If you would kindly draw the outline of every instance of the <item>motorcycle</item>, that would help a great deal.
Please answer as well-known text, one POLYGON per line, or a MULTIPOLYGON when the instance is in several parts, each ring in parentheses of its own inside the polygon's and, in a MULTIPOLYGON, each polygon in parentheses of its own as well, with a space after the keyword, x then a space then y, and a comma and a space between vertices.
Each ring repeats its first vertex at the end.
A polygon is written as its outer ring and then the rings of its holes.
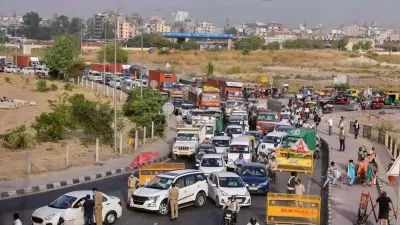
POLYGON ((224 212, 223 217, 222 225, 235 225, 234 213, 232 211, 228 210, 224 212))

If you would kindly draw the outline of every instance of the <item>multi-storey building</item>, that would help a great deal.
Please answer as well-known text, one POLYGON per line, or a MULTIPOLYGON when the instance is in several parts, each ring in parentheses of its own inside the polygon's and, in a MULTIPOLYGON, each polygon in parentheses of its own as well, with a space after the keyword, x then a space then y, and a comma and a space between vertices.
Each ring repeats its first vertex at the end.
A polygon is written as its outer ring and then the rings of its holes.
POLYGON ((96 39, 100 39, 104 38, 103 36, 106 22, 110 20, 110 16, 109 13, 97 13, 99 14, 95 14, 93 20, 93 38, 96 39))
POLYGON ((215 26, 213 23, 203 22, 202 23, 198 23, 200 24, 196 27, 196 33, 201 33, 214 34, 215 32, 216 27, 215 26))
POLYGON ((160 32, 171 32, 171 28, 170 24, 165 21, 161 21, 163 22, 159 22, 155 24, 155 32, 159 33, 160 32))
POLYGON ((129 22, 126 20, 118 20, 117 29, 117 38, 120 39, 124 39, 126 40, 131 38, 136 35, 135 27, 134 23, 129 22))
POLYGON ((177 11, 173 13, 172 12, 173 22, 183 22, 187 19, 189 18, 189 13, 186 11, 177 11))

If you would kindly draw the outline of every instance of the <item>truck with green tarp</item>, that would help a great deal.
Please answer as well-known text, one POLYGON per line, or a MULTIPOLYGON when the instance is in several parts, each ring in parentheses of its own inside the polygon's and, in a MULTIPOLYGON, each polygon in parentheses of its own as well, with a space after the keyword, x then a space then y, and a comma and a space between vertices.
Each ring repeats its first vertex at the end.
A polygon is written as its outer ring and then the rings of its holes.
POLYGON ((192 123, 195 124, 203 123, 206 124, 206 137, 209 141, 210 140, 215 136, 219 136, 222 131, 223 124, 222 123, 222 111, 219 109, 208 109, 204 110, 201 110, 201 113, 195 117, 192 118, 192 123))
POLYGON ((287 138, 285 142, 283 144, 283 148, 291 148, 301 137, 303 140, 311 151, 315 151, 316 148, 317 132, 315 129, 303 128, 295 128, 297 129, 292 129, 287 131, 287 138))

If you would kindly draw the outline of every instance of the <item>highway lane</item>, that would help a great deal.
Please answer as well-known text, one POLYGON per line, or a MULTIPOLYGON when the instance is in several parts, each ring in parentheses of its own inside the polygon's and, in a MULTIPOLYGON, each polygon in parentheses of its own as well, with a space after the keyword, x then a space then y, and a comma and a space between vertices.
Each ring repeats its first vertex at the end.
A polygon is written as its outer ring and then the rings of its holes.
MULTIPOLYGON (((0 224, 11 224, 12 220, 12 214, 19 211, 23 224, 30 224, 30 217, 33 211, 38 208, 49 203, 64 193, 76 190, 90 190, 95 187, 109 195, 119 197, 123 202, 124 207, 123 212, 123 216, 118 220, 116 224, 123 225, 133 224, 132 223, 143 225, 152 225, 156 224, 161 225, 182 224, 186 221, 193 225, 202 224, 217 225, 221 224, 222 215, 222 211, 214 206, 210 199, 203 208, 198 209, 193 207, 188 207, 179 211, 179 221, 170 221, 168 217, 158 216, 149 212, 133 211, 125 208, 126 204, 125 200, 127 195, 126 188, 126 182, 127 174, 101 180, 56 190, 23 197, 8 199, 0 201, 0 224)), ((265 221, 266 215, 266 196, 262 195, 252 196, 252 203, 251 207, 242 209, 239 215, 238 224, 246 224, 250 217, 254 216, 260 221, 265 221)), ((300 177, 308 193, 315 195, 321 195, 320 180, 322 173, 321 161, 316 161, 313 175, 307 175, 301 174, 300 177)), ((286 192, 286 184, 289 173, 278 173, 278 184, 271 186, 271 192, 286 192)), ((194 164, 187 161, 177 160, 185 163, 187 168, 193 168, 194 164)), ((326 195, 323 191, 322 195, 326 195)), ((322 220, 320 224, 324 224, 322 220)))

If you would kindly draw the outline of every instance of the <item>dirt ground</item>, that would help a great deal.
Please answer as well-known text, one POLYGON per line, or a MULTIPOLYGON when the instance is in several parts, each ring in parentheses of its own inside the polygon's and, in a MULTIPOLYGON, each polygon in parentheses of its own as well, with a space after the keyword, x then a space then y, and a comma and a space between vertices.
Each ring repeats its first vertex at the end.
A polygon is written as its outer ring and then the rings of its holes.
MULTIPOLYGON (((0 153, 3 157, 0 157, 0 180, 7 180, 19 178, 25 176, 27 165, 28 151, 32 152, 33 165, 32 166, 32 173, 36 174, 49 171, 61 170, 65 169, 66 145, 70 145, 70 166, 86 166, 95 162, 94 150, 95 146, 90 146, 86 149, 77 137, 63 142, 57 143, 44 143, 40 144, 34 143, 32 147, 28 150, 9 150, 0 146, 0 153)), ((36 116, 40 116, 40 113, 50 111, 48 100, 57 100, 59 96, 65 92, 62 83, 54 82, 58 86, 58 91, 51 91, 44 93, 34 91, 35 87, 36 79, 25 75, 0 74, 0 97, 6 96, 9 99, 16 99, 28 101, 34 101, 38 104, 35 106, 26 106, 21 108, 8 110, 6 109, 0 109, 0 134, 21 125, 25 125, 32 136, 34 135, 33 129, 29 126, 34 122, 36 116), (6 77, 10 78, 10 83, 6 83, 6 77), (26 77, 30 80, 29 84, 25 81, 26 77)), ((116 156, 109 146, 100 146, 100 159, 105 160, 116 156)), ((75 93, 83 93, 89 99, 94 100, 102 98, 90 91, 75 87, 73 91, 67 93, 71 95, 75 93)), ((52 82, 48 81, 49 86, 52 82)))

